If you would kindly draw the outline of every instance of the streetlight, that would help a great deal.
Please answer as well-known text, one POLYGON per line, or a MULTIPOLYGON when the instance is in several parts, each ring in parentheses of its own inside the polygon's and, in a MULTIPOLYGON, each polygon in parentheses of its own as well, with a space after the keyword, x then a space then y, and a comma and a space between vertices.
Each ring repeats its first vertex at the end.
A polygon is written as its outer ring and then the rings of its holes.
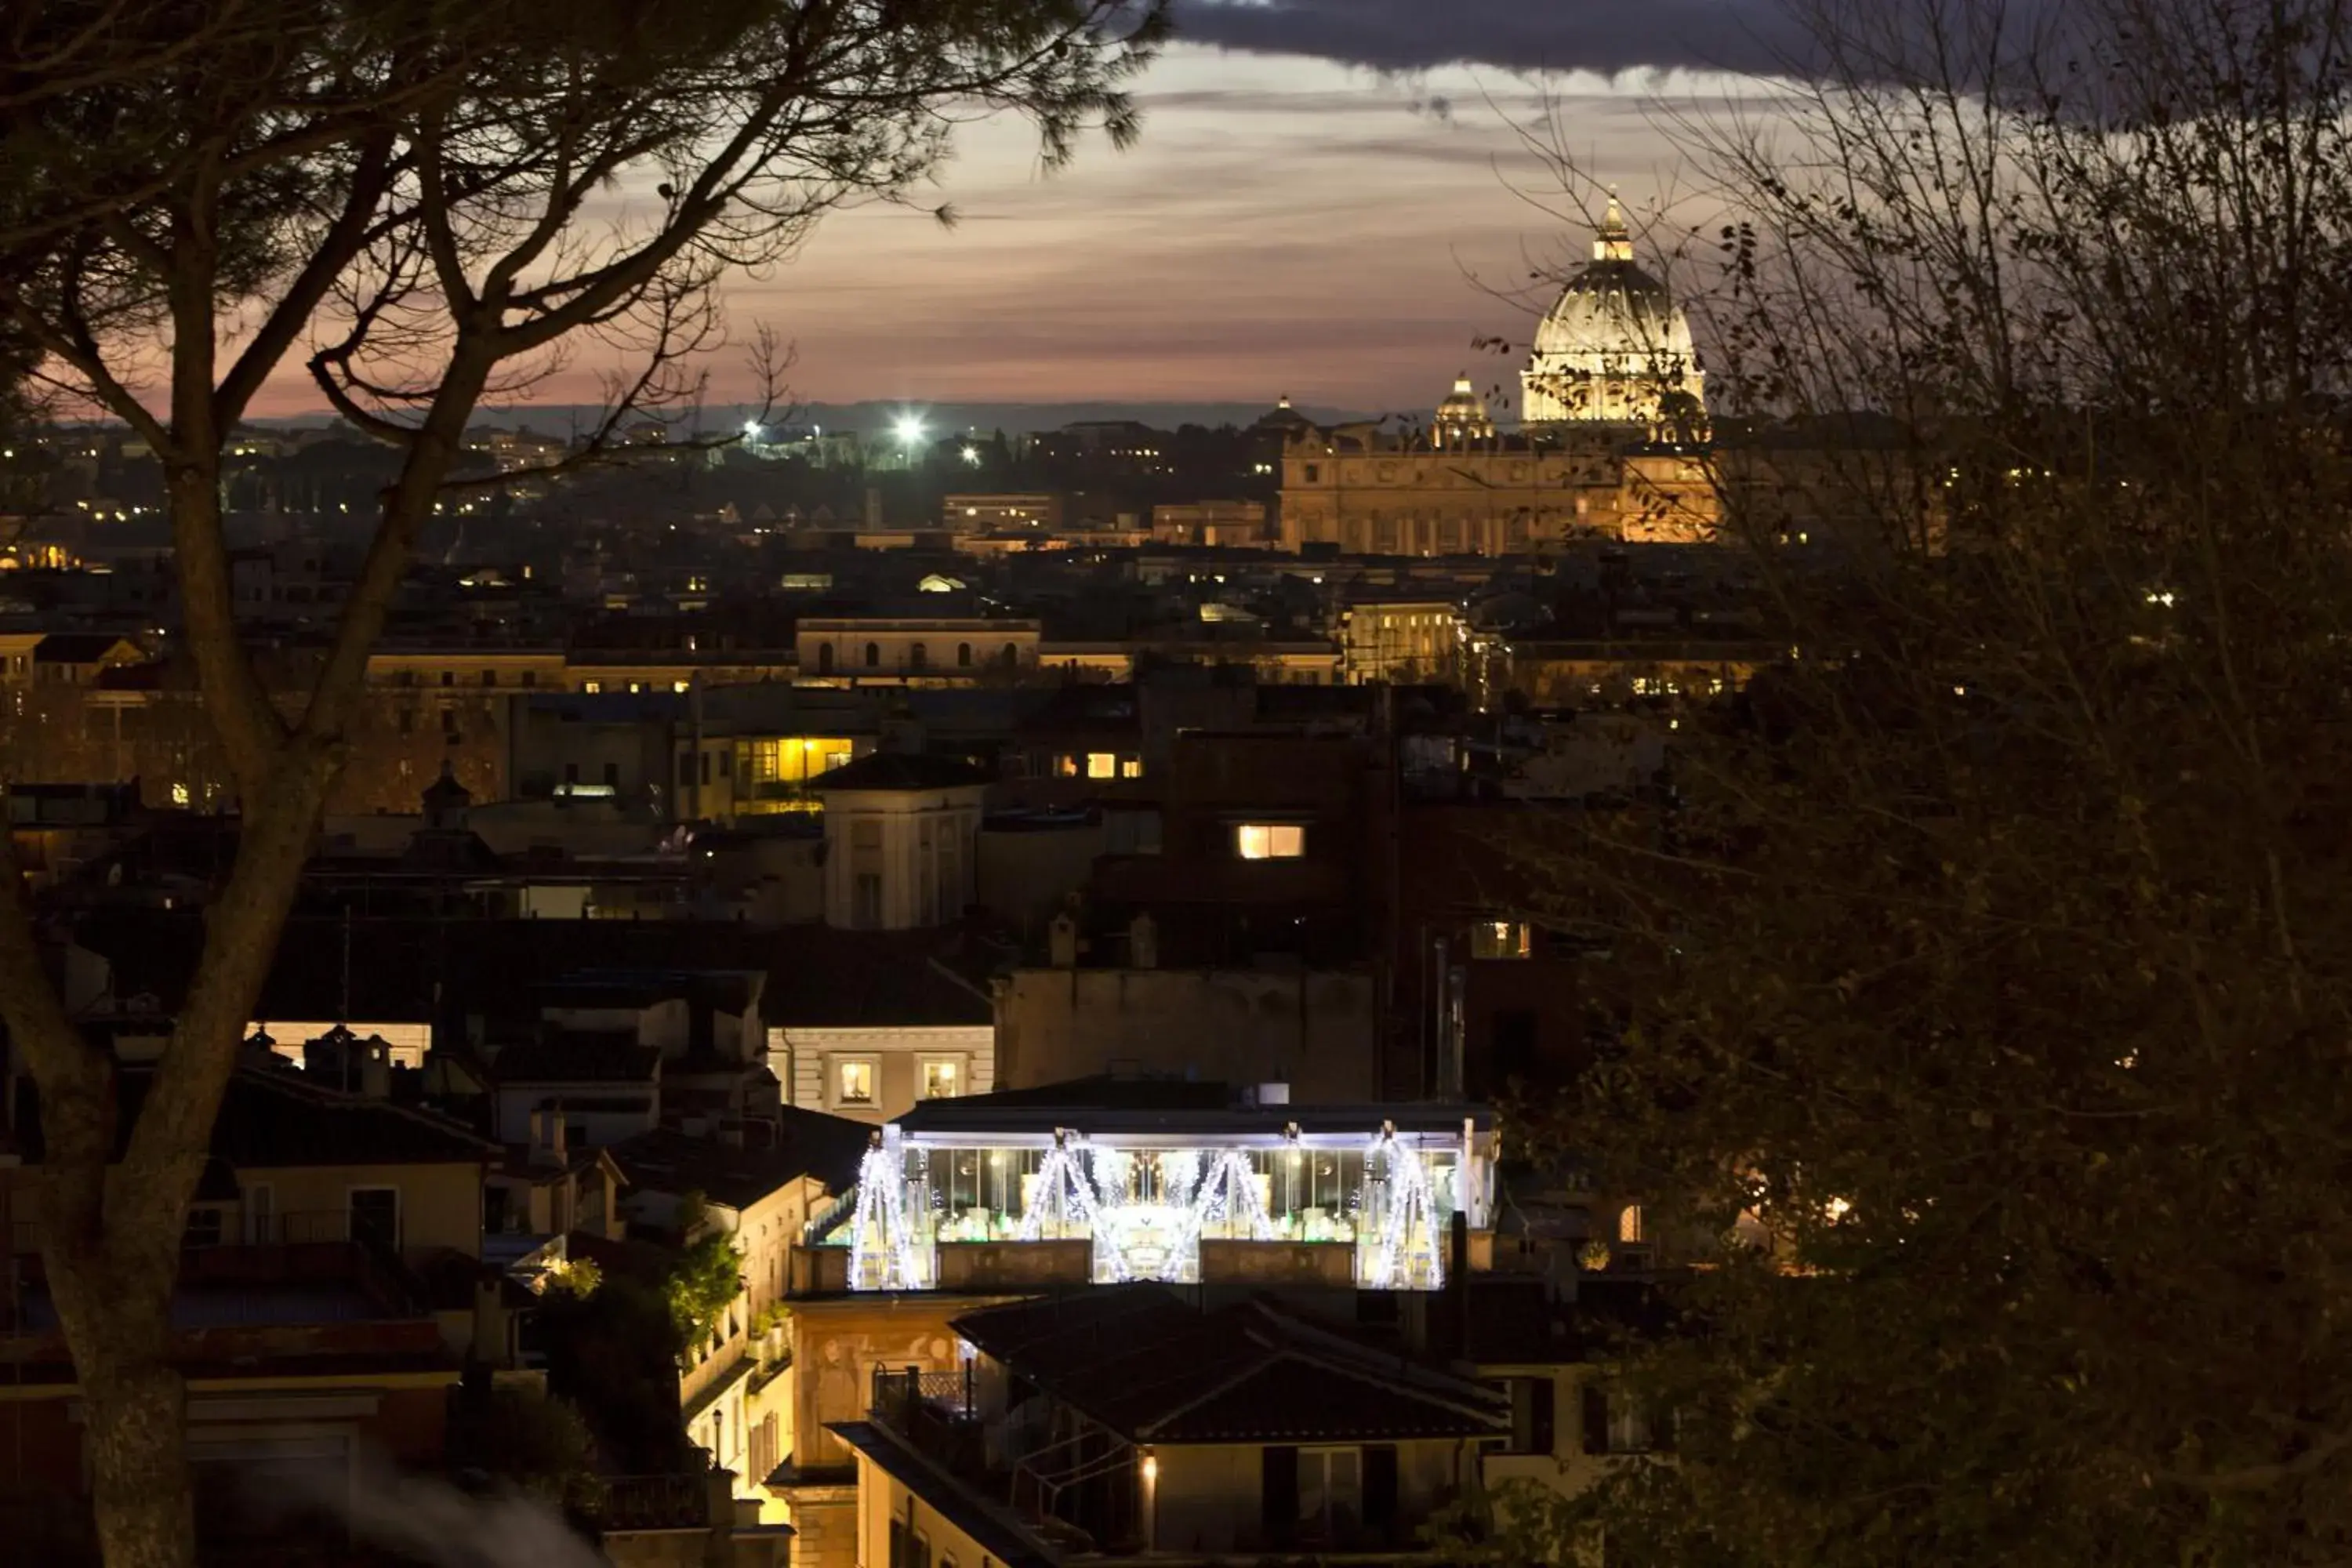
POLYGON ((982 461, 980 449, 974 445, 967 444, 961 447, 961 455, 963 461, 969 466, 978 467, 982 461))
POLYGON ((923 422, 918 416, 901 416, 896 422, 895 430, 899 442, 905 447, 911 447, 921 440, 924 433, 923 422))
POLYGON ((748 444, 758 444, 762 437, 763 426, 756 420, 745 420, 741 432, 743 440, 748 444))

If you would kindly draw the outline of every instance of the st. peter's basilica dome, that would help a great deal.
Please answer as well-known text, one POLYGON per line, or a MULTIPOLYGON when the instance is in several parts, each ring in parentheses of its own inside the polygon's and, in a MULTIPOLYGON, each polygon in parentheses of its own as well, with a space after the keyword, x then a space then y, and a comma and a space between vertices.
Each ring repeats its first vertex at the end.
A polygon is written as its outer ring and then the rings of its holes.
POLYGON ((1635 263, 1630 234, 1613 194, 1589 265, 1573 276, 1537 329, 1528 366, 1522 375, 1522 423, 1538 426, 1560 423, 1623 425, 1655 430, 1669 425, 1681 426, 1704 415, 1703 381, 1686 320, 1664 286, 1635 263))

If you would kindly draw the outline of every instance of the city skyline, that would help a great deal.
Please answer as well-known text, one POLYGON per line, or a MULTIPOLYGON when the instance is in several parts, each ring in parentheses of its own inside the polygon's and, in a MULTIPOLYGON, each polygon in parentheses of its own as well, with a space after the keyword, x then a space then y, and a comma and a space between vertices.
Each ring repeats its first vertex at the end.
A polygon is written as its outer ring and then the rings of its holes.
MULTIPOLYGON (((1266 7, 1194 6, 1182 15, 1190 29, 1136 84, 1145 124, 1139 143, 1121 153, 1091 137, 1067 169, 1042 172, 1029 127, 1000 115, 962 126, 955 157, 917 200, 953 207, 951 227, 919 208, 877 206, 832 213, 791 261, 726 289, 732 340, 765 325, 796 351, 788 383, 794 401, 824 403, 1273 402, 1278 395, 1335 408, 1416 409, 1433 405, 1457 374, 1511 386, 1546 293, 1535 272, 1580 258, 1591 235, 1531 205, 1549 178, 1517 131, 1557 105, 1571 148, 1640 207, 1670 178, 1673 152, 1652 115, 1658 104, 1718 101, 1744 84, 1643 44, 1658 66, 1628 64, 1613 44, 1597 57, 1609 68, 1532 74, 1528 62, 1411 60, 1391 31, 1370 65, 1310 54, 1228 49, 1192 36, 1247 42, 1290 12, 1266 7)), ((584 356, 533 393, 534 403, 593 403, 599 363, 584 356)), ((282 375, 255 407, 266 418, 321 411, 306 376, 282 375)), ((751 380, 737 349, 709 358, 714 405, 748 396, 751 380)), ((1561 27, 1562 42, 1598 47, 1582 30, 1561 27)), ((616 216, 648 198, 625 193, 616 216)))

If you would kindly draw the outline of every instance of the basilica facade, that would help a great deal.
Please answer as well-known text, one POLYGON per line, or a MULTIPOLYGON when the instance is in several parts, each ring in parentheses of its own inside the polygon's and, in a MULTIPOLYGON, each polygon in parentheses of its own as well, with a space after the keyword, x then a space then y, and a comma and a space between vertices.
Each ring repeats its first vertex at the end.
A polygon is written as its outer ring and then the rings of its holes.
POLYGON ((1571 277, 1538 327, 1520 381, 1520 428, 1503 432, 1468 375, 1458 378, 1425 428, 1390 429, 1386 424, 1293 428, 1284 447, 1279 519, 1283 546, 1292 552, 1320 547, 1351 554, 1536 553, 1578 537, 1685 542, 1713 538, 1720 517, 1706 459, 1704 384, 1685 317, 1665 289, 1635 263, 1629 232, 1612 197, 1589 265, 1571 277))

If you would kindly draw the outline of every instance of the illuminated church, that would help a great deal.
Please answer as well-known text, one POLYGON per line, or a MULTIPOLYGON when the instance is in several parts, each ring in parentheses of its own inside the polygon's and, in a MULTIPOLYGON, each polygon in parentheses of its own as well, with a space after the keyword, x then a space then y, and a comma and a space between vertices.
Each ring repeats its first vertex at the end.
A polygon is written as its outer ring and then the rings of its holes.
POLYGON ((1705 423, 1704 380, 1685 314, 1667 289, 1639 266, 1621 207, 1612 193, 1590 265, 1570 278, 1537 328, 1529 360, 1521 375, 1521 422, 1530 429, 1597 423, 1639 428, 1664 441, 1696 433, 1705 423))
POLYGON ((1342 554, 1507 554, 1538 552, 1577 537, 1686 542, 1714 538, 1719 511, 1706 464, 1704 381, 1686 320, 1664 286, 1639 266, 1621 208, 1612 195, 1589 264, 1572 276, 1538 324, 1519 383, 1521 418, 1517 432, 1503 433, 1469 375, 1459 376, 1425 428, 1390 429, 1385 423, 1296 429, 1283 449, 1280 526, 1285 549, 1335 549, 1342 554))

